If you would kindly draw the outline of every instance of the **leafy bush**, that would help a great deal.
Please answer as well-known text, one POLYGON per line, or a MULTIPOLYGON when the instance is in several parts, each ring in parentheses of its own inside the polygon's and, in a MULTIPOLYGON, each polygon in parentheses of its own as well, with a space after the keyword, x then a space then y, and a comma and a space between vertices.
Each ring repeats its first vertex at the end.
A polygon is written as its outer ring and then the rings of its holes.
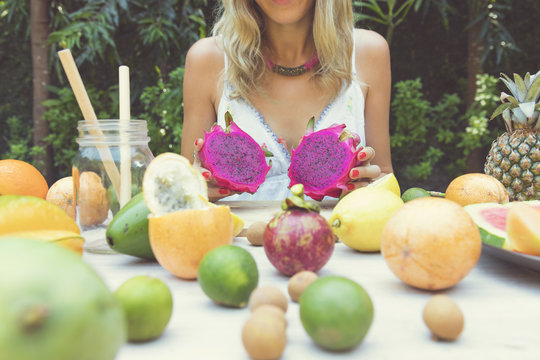
POLYGON ((8 129, 7 136, 9 148, 2 156, 3 159, 16 159, 28 162, 39 168, 42 165, 35 162, 36 156, 44 154, 43 148, 36 146, 32 146, 32 131, 28 131, 27 125, 18 118, 13 116, 7 119, 6 122, 8 129))
POLYGON ((486 73, 477 77, 478 90, 473 105, 460 117, 462 101, 457 94, 444 94, 440 100, 434 104, 427 100, 422 90, 422 83, 420 79, 400 81, 395 84, 395 92, 391 107, 391 146, 394 171, 404 189, 414 186, 426 186, 423 184, 441 184, 440 179, 450 180, 465 171, 467 157, 472 150, 489 145, 496 137, 497 128, 490 131, 487 128, 488 118, 497 105, 496 86, 498 80, 486 73))

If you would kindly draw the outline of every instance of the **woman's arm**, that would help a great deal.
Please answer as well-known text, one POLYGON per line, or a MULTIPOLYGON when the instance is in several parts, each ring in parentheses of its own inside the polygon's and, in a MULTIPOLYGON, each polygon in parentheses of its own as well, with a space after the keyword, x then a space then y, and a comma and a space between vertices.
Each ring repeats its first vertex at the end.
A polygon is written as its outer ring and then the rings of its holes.
MULTIPOLYGON (((217 120, 217 110, 218 102, 222 89, 221 73, 224 66, 224 57, 223 52, 219 47, 214 38, 206 38, 198 41, 191 47, 187 54, 184 74, 183 89, 184 113, 181 146, 181 154, 193 162, 195 152, 200 150, 205 131, 209 131, 211 127, 217 120)), ((208 181, 208 195, 211 202, 231 194, 228 190, 221 189, 212 181, 208 181)), ((210 173, 204 169, 201 169, 203 175, 209 180, 210 173)))
POLYGON ((389 118, 391 87, 391 75, 389 47, 384 37, 375 32, 366 30, 355 30, 356 40, 356 67, 359 81, 363 84, 363 88, 365 99, 365 124, 366 150, 358 155, 365 153, 364 159, 360 159, 365 166, 357 168, 359 174, 355 174, 357 179, 368 178, 377 178, 393 172, 391 160, 389 128, 389 118), (381 170, 377 172, 373 165, 377 166, 381 170))

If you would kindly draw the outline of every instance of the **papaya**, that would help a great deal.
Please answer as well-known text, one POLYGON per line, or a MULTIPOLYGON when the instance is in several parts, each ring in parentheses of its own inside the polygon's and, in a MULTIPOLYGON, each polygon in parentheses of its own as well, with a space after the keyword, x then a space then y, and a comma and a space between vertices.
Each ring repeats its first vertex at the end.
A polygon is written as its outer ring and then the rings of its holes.
POLYGON ((108 245, 115 251, 121 253, 145 259, 156 260, 150 245, 148 229, 148 219, 149 211, 144 200, 142 192, 133 197, 127 204, 116 213, 106 230, 106 237, 108 245))

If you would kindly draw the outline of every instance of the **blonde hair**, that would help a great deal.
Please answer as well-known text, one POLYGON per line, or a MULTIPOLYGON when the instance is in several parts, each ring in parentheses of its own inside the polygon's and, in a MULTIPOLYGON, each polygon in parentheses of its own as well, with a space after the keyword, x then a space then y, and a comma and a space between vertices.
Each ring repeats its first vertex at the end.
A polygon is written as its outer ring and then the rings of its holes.
MULTIPOLYGON (((219 18, 213 29, 213 35, 221 39, 228 62, 228 67, 225 79, 233 88, 233 96, 248 99, 250 94, 261 91, 261 84, 268 70, 262 51, 262 34, 264 27, 264 21, 259 9, 253 0, 222 0, 218 10, 219 18)), ((315 69, 313 79, 330 94, 332 99, 339 94, 344 84, 349 85, 352 80, 352 65, 353 31, 354 24, 351 0, 315 0, 315 7, 313 23, 313 37, 320 64, 315 69)))

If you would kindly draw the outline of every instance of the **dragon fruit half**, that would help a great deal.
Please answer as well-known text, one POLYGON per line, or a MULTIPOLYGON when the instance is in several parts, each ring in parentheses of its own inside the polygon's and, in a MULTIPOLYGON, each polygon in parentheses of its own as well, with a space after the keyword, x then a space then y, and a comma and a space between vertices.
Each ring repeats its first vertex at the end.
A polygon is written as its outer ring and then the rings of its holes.
POLYGON ((251 137, 234 123, 231 115, 228 111, 225 115, 226 127, 225 131, 220 126, 216 124, 212 127, 210 132, 205 132, 204 141, 203 145, 199 153, 199 158, 203 167, 209 170, 218 185, 229 189, 233 191, 255 193, 263 181, 270 168, 266 161, 265 157, 271 155, 268 151, 264 149, 251 137))
POLYGON ((305 194, 318 201, 322 200, 324 196, 339 197, 343 191, 347 191, 346 183, 351 180, 349 176, 350 170, 357 165, 357 155, 360 150, 357 146, 361 140, 357 134, 345 130, 346 125, 336 125, 314 132, 314 117, 308 123, 307 130, 298 147, 292 150, 291 163, 288 174, 291 181, 289 187, 299 183, 303 184, 305 194))

